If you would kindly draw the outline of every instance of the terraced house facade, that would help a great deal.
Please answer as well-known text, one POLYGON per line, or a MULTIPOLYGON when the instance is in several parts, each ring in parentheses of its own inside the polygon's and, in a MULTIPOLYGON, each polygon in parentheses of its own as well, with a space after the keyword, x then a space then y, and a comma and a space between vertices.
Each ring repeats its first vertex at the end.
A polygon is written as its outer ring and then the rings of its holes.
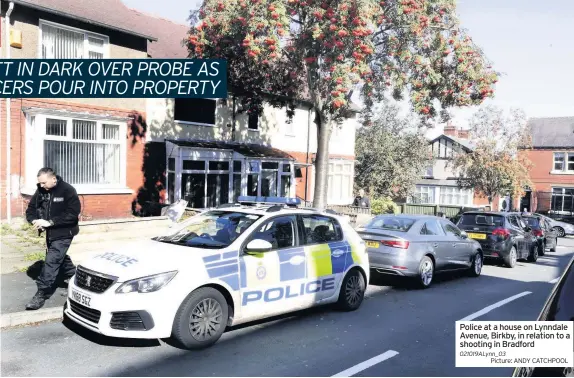
MULTIPOLYGON (((83 203, 82 219, 117 218, 149 213, 147 209, 152 203, 171 203, 183 198, 193 207, 208 207, 231 201, 241 194, 290 196, 311 199, 313 191, 313 167, 316 138, 312 108, 302 100, 291 123, 286 122, 284 110, 268 107, 259 119, 242 115, 236 116, 233 128, 229 100, 155 99, 12 99, 1 101, 0 142, 3 156, 0 172, 2 199, 1 219, 22 216, 36 185, 36 172, 43 166, 51 166, 67 181, 76 187, 83 203)), ((119 0, 98 0, 98 6, 87 0, 2 0, 2 24, 1 49, 3 58, 89 58, 93 59, 126 58, 187 58, 187 51, 181 44, 189 27, 129 9, 119 0)), ((353 112, 347 121, 332 137, 329 204, 350 204, 353 199, 354 149, 356 118, 353 112)))

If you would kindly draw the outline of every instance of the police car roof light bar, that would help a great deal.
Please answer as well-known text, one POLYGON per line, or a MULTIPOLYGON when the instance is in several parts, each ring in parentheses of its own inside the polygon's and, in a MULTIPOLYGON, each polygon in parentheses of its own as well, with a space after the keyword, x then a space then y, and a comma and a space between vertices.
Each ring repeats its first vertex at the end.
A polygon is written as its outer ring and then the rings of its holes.
POLYGON ((300 199, 296 198, 275 197, 255 196, 238 196, 237 202, 244 204, 271 204, 278 205, 297 206, 301 203, 300 199))

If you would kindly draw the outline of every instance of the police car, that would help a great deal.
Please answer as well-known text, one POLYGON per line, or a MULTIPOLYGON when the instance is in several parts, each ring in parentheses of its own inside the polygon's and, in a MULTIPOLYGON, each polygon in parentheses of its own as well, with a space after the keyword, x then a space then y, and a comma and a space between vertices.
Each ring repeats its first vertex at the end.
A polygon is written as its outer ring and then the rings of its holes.
POLYGON ((187 220, 172 234, 136 242, 128 247, 96 255, 79 265, 75 276, 70 281, 64 313, 68 318, 89 329, 107 336, 126 338, 172 338, 188 349, 204 348, 213 344, 220 338, 226 327, 325 304, 336 303, 341 310, 354 311, 361 305, 369 278, 369 263, 364 242, 347 221, 333 212, 298 207, 298 199, 247 197, 240 197, 237 204, 230 204, 206 211, 187 220))

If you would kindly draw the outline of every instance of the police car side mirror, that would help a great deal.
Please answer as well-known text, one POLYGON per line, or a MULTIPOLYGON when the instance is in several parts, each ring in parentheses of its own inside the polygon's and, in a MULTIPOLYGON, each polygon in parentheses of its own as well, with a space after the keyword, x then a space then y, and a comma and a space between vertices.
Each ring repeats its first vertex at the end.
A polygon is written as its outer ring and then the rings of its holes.
POLYGON ((261 239, 255 239, 248 243, 245 250, 246 253, 255 253, 266 252, 272 250, 273 246, 271 243, 265 240, 261 239))

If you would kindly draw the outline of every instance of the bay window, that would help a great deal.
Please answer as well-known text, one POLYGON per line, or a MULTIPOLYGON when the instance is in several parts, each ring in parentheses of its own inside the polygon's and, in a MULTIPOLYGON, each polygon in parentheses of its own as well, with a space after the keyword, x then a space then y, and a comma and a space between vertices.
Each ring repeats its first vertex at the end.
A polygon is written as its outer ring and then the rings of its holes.
POLYGON ((417 185, 415 191, 415 193, 411 201, 414 203, 427 204, 431 204, 435 202, 435 193, 436 187, 431 186, 427 186, 417 185))
POLYGON ((28 112, 27 117, 26 164, 26 180, 25 189, 30 190, 35 187, 36 173, 42 167, 51 167, 67 182, 75 186, 79 194, 116 193, 124 193, 131 192, 126 186, 126 145, 127 119, 119 117, 111 118, 104 116, 89 116, 46 110, 46 113, 28 112))
POLYGON ((439 204, 444 205, 468 205, 472 204, 472 191, 465 189, 461 189, 457 187, 440 187, 440 199, 439 204))

